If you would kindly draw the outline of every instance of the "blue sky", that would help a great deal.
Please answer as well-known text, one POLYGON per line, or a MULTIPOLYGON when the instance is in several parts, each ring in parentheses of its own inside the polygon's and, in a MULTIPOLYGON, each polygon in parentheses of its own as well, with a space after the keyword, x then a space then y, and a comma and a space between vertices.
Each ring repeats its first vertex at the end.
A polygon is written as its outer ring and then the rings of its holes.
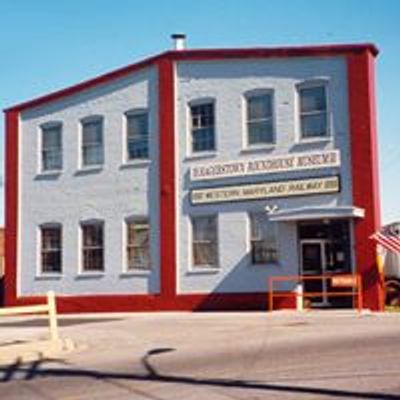
MULTIPOLYGON (((381 52, 377 60, 377 98, 382 210, 383 222, 400 220, 400 133, 396 119, 399 113, 400 97, 400 1, 394 0, 290 0, 286 1, 270 0, 204 0, 198 1, 174 0, 0 0, 0 108, 5 107, 78 82, 165 50, 171 47, 169 35, 174 32, 185 32, 188 36, 188 46, 193 48, 298 45, 325 43, 374 42, 381 52)), ((4 124, 0 119, 0 162, 2 167, 4 156, 3 140, 4 124)), ((0 205, 0 225, 3 220, 3 201, 0 205)))

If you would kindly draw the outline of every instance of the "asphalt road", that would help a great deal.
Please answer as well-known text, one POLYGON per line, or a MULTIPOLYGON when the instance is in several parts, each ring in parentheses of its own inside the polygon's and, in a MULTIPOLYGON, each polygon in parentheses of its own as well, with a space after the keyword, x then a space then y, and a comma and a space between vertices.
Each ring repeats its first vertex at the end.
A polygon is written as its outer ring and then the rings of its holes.
MULTIPOLYGON (((41 360, 25 364, 16 363, 0 366, 0 399, 15 400, 59 399, 70 400, 121 399, 187 400, 196 399, 308 399, 400 399, 400 314, 367 315, 360 317, 352 313, 323 311, 301 315, 288 312, 277 313, 145 314, 85 316, 70 316, 61 318, 61 332, 81 345, 81 350, 52 359, 41 360)), ((30 339, 46 334, 45 320, 28 318, 23 320, 15 319, 5 324, 0 322, 0 342, 20 335, 30 339)))

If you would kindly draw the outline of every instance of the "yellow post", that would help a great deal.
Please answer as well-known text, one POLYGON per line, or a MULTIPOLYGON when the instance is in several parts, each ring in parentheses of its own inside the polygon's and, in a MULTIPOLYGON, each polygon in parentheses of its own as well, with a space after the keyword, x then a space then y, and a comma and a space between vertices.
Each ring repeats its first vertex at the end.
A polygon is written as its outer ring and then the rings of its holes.
POLYGON ((384 267, 384 255, 382 251, 382 249, 378 248, 381 246, 378 246, 377 251, 376 261, 377 265, 379 280, 379 306, 381 311, 384 311, 385 305, 385 287, 384 282, 385 284, 384 267))
POLYGON ((54 291, 48 291, 47 294, 48 307, 49 321, 50 337, 52 341, 55 341, 59 340, 57 317, 56 304, 55 295, 54 291))
POLYGON ((303 304, 303 286, 302 282, 298 282, 295 289, 296 295, 296 310, 302 312, 300 311, 304 311, 303 304))

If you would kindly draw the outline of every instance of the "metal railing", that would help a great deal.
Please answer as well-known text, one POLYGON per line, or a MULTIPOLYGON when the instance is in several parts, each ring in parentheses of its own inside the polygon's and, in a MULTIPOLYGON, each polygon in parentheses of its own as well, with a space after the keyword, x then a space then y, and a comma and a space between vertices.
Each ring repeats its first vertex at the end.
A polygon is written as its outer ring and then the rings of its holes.
POLYGON ((303 300, 307 298, 323 297, 326 296, 327 298, 334 297, 352 297, 353 299, 357 299, 357 308, 360 313, 363 305, 362 282, 360 274, 326 274, 324 275, 318 275, 308 276, 300 275, 282 276, 270 277, 268 283, 268 299, 269 311, 273 311, 274 307, 274 298, 283 298, 292 297, 296 299, 297 309, 302 309, 303 300), (316 292, 312 291, 308 292, 304 291, 304 281, 316 281, 321 280, 326 282, 330 280, 332 287, 339 288, 349 287, 351 291, 327 291, 316 292), (274 292, 274 282, 291 281, 302 285, 302 290, 297 290, 290 292, 274 292), (336 279, 337 284, 334 283, 336 279))
POLYGON ((50 339, 53 341, 58 341, 59 339, 58 327, 57 318, 56 303, 55 294, 52 290, 47 293, 47 303, 42 305, 19 306, 17 307, 0 308, 0 316, 8 316, 26 314, 39 314, 46 313, 48 314, 49 326, 50 339))

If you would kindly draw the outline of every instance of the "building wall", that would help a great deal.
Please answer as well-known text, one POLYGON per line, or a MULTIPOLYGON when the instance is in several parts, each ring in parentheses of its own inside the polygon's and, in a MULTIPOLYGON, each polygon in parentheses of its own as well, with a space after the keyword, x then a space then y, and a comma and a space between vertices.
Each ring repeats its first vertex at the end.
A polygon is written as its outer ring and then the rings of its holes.
POLYGON ((158 110, 158 84, 157 69, 152 67, 53 103, 22 112, 20 127, 20 185, 19 226, 24 228, 19 230, 19 294, 24 295, 41 294, 51 288, 61 294, 154 293, 159 293, 159 235, 157 227, 159 219, 158 110), (134 216, 150 215, 151 228, 151 249, 152 271, 148 273, 123 273, 124 247, 123 228, 124 218, 134 216), (131 108, 149 108, 150 147, 150 162, 123 164, 124 113, 131 108), (89 171, 79 170, 78 165, 79 146, 78 137, 80 119, 97 113, 104 117, 104 138, 105 160, 102 170, 89 171), (79 242, 80 220, 104 219, 105 262, 105 272, 93 275, 79 272, 80 247, 79 242), (38 226, 47 222, 60 222, 63 228, 63 274, 58 278, 40 276, 38 258, 38 226), (63 171, 58 175, 38 174, 39 150, 38 146, 39 126, 43 123, 55 120, 63 122, 63 171))
POLYGON ((280 210, 305 206, 321 206, 352 205, 352 191, 348 111, 347 65, 345 57, 312 58, 186 62, 179 62, 176 69, 177 79, 177 113, 176 132, 178 147, 178 243, 178 293, 235 292, 265 292, 268 277, 274 275, 299 274, 296 223, 278 223, 278 240, 280 260, 278 265, 250 266, 248 212, 264 210, 266 205, 277 205, 280 210), (251 183, 319 176, 325 176, 341 174, 341 192, 333 195, 319 195, 256 201, 194 206, 190 204, 189 193, 192 188, 219 186, 241 183, 251 183), (341 155, 341 167, 305 171, 211 180, 206 182, 190 182, 190 167, 201 164, 242 159, 257 159, 261 157, 339 148, 341 155), (331 139, 300 143, 297 139, 298 129, 296 95, 296 84, 317 79, 328 81, 328 102, 331 115, 331 139), (244 105, 244 93, 255 89, 270 89, 274 90, 276 145, 269 149, 258 151, 247 151, 243 149, 244 105), (212 271, 194 271, 191 267, 190 244, 190 215, 218 214, 219 256, 219 269, 212 271), (216 153, 202 155, 191 155, 189 136, 189 103, 203 98, 212 98, 215 102, 216 134, 216 153))
POLYGON ((5 246, 4 233, 4 228, 0 228, 0 276, 1 278, 4 274, 4 254, 5 246))
POLYGON ((168 310, 265 308, 266 278, 270 275, 297 272, 296 230, 292 223, 279 223, 279 239, 281 258, 279 265, 253 268, 247 262, 248 210, 263 210, 266 205, 278 205, 281 210, 306 205, 353 205, 366 209, 366 218, 354 222, 354 255, 358 272, 363 275, 365 306, 381 310, 378 300, 379 282, 376 276, 375 251, 368 238, 379 226, 379 204, 373 63, 378 51, 374 45, 368 44, 269 49, 228 49, 169 51, 79 84, 9 108, 6 112, 6 259, 5 302, 9 305, 31 304, 42 300, 37 295, 53 287, 61 294, 73 294, 57 298, 60 309, 66 311, 168 310), (251 182, 259 182, 334 174, 341 174, 342 190, 338 195, 301 197, 266 201, 240 202, 215 206, 191 206, 188 197, 190 189, 247 182, 242 177, 203 182, 190 182, 189 167, 209 162, 252 159, 272 155, 324 150, 333 148, 341 149, 341 168, 252 176, 251 182), (122 116, 128 100, 141 107, 144 93, 148 98, 152 125, 159 129, 158 140, 152 136, 153 162, 148 166, 120 168, 122 156, 121 135, 106 134, 106 154, 106 164, 102 171, 91 174, 77 174, 77 119, 91 113, 106 113, 106 119, 119 131, 122 116), (294 84, 308 78, 329 79, 333 140, 296 144, 296 108, 294 84), (278 145, 268 151, 242 152, 241 118, 243 105, 240 99, 244 91, 265 85, 276 90, 278 145), (155 270, 148 276, 122 276, 122 223, 127 214, 144 213, 151 209, 151 224, 161 231, 153 230, 151 244, 155 270), (216 273, 197 274, 190 271, 189 214, 219 212, 220 248, 220 270, 216 273), (204 158, 188 158, 188 100, 205 96, 217 98, 217 154, 204 158), (60 119, 67 116, 69 130, 68 155, 64 155, 65 171, 58 177, 37 176, 37 126, 48 118, 60 119), (78 241, 79 220, 103 217, 106 221, 106 274, 84 279, 78 272, 78 241), (64 249, 73 248, 70 254, 64 253, 64 273, 61 279, 49 280, 37 277, 37 224, 57 219, 64 224, 64 249), (62 213, 58 203, 66 207, 62 213))
POLYGON ((4 232, 5 234, 4 228, 0 228, 0 306, 2 306, 4 301, 4 253, 5 247, 4 232))

